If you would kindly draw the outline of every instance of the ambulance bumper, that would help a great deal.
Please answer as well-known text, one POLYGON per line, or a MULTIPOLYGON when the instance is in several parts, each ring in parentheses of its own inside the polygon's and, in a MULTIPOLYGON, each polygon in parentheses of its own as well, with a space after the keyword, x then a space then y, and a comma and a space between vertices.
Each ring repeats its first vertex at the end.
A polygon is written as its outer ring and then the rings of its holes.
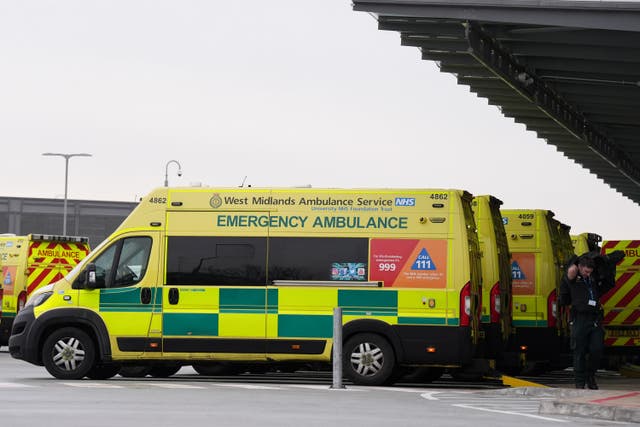
POLYGON ((43 365, 38 359, 37 348, 32 346, 37 340, 28 339, 36 322, 32 306, 27 306, 17 314, 14 320, 11 333, 9 340, 9 351, 12 357, 18 359, 23 360, 38 365, 43 365))
POLYGON ((11 330, 14 318, 6 316, 8 317, 3 316, 0 320, 0 346, 8 345, 8 341, 11 334, 11 330))

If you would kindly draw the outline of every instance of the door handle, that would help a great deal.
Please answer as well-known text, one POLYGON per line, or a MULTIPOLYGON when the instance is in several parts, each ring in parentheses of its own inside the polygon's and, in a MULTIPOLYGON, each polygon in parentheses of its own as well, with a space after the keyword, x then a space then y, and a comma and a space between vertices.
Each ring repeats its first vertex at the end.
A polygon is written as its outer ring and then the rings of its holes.
POLYGON ((151 301, 151 289, 147 287, 142 287, 141 290, 140 297, 142 305, 143 304, 149 304, 151 301))
POLYGON ((179 292, 178 288, 170 288, 169 290, 168 297, 169 303, 173 305, 177 304, 179 300, 179 292))

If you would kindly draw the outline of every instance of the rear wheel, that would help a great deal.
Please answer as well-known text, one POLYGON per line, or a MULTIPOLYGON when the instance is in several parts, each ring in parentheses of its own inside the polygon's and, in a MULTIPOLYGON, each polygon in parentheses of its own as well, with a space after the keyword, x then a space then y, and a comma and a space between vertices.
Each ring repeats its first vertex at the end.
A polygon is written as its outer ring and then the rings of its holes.
POLYGON ((42 360, 48 372, 57 379, 80 379, 87 375, 94 368, 95 360, 95 347, 93 342, 89 336, 83 331, 77 328, 71 327, 67 327, 55 331, 45 340, 42 352, 42 360))
POLYGON ((369 385, 374 386, 386 384, 391 378, 395 368, 395 355, 392 347, 386 339, 379 335, 370 333, 362 333, 352 336, 345 344, 343 350, 343 362, 345 375, 355 383, 361 385, 369 385))

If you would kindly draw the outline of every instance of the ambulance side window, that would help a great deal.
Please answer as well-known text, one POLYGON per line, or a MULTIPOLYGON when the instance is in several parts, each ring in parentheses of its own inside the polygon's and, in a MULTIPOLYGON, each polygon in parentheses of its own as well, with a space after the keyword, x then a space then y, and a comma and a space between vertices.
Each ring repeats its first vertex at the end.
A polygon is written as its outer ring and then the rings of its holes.
POLYGON ((144 276, 146 272, 151 248, 151 238, 147 237, 137 237, 133 238, 128 238, 123 240, 119 257, 115 276, 112 287, 118 287, 129 286, 138 283, 144 276))
POLYGON ((167 257, 167 274, 165 284, 169 286, 186 285, 220 286, 237 285, 257 286, 266 284, 266 237, 222 237, 200 236, 170 236, 168 240, 167 257))
POLYGON ((113 263, 117 248, 118 244, 112 245, 96 258, 94 262, 96 269, 96 279, 95 288, 105 288, 110 281, 113 263))
POLYGON ((367 271, 369 248, 369 241, 365 238, 305 237, 271 237, 269 241, 269 266, 268 273, 269 281, 281 280, 342 281, 364 281, 368 279, 367 271))
POLYGON ((148 262, 151 246, 151 238, 147 237, 135 237, 122 239, 109 247, 95 259, 94 263, 96 268, 96 288, 105 288, 129 286, 137 283, 143 278, 148 266, 148 262))

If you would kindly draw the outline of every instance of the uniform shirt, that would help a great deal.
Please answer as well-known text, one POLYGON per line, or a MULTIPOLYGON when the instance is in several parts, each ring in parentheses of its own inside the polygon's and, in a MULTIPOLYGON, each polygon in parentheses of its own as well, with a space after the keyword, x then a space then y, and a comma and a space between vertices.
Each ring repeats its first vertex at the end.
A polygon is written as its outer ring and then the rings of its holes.
POLYGON ((593 277, 583 278, 579 273, 574 280, 569 280, 566 274, 563 278, 561 285, 561 305, 572 305, 572 311, 576 313, 593 314, 598 314, 600 306, 598 302, 601 295, 605 292, 600 283, 596 283, 593 277), (594 305, 589 304, 590 300, 595 301, 594 305))

